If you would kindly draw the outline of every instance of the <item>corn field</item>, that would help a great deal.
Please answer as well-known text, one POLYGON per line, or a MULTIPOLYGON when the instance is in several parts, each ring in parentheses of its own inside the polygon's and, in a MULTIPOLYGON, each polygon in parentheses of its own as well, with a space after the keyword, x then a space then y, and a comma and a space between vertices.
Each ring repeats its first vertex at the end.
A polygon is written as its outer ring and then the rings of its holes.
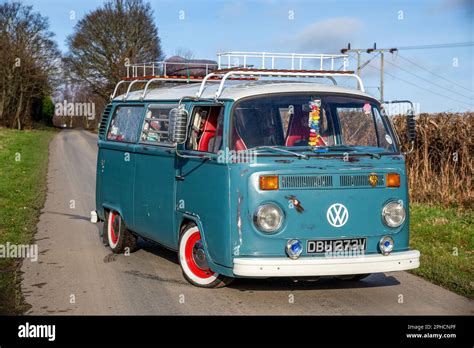
MULTIPOLYGON (((462 208, 472 209, 473 205, 472 177, 473 171, 473 163, 472 159, 473 149, 474 113, 453 114, 449 113, 440 113, 438 114, 420 114, 416 119, 416 130, 417 138, 413 152, 406 156, 410 195, 411 201, 415 202, 433 204, 440 204, 462 208)), ((392 121, 399 135, 403 150, 408 151, 408 144, 406 134, 406 121, 404 116, 394 116, 392 121)))

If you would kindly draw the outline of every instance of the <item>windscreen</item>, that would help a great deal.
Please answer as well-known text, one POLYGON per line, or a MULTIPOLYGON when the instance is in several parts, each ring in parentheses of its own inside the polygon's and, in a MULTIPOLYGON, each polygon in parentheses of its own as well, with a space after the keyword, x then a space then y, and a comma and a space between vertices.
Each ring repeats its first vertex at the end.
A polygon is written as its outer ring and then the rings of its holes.
POLYGON ((388 122, 382 117, 378 105, 373 101, 354 97, 338 96, 294 95, 276 95, 248 99, 237 102, 234 108, 231 131, 231 140, 232 148, 236 150, 242 150, 254 148, 260 146, 303 147, 339 146, 364 147, 379 148, 389 152, 394 151, 394 142, 388 130, 388 122))

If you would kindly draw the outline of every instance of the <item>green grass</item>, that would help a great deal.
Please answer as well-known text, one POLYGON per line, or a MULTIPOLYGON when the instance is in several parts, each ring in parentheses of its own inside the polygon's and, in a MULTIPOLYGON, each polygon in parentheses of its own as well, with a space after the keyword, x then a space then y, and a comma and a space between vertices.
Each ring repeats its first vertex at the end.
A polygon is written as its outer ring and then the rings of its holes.
POLYGON ((461 211, 452 208, 436 207, 430 207, 425 205, 413 204, 411 207, 411 247, 421 252, 421 267, 411 272, 423 277, 432 282, 457 293, 474 299, 474 266, 473 262, 474 242, 474 214, 471 210, 461 211))
MULTIPOLYGON (((46 178, 48 162, 48 145, 55 131, 48 129, 29 131, 20 131, 5 129, 0 129, 0 244, 30 244, 33 238, 40 210, 44 203, 46 188, 46 178)), ((0 314, 12 314, 21 313, 25 308, 19 288, 20 278, 20 260, 16 259, 0 258, 0 314)))

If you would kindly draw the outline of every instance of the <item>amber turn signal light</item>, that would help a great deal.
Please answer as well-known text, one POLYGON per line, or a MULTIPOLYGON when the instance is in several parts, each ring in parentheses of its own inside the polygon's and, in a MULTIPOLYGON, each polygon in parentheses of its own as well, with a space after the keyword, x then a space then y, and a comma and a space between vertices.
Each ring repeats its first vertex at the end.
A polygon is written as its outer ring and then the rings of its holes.
POLYGON ((396 173, 388 173, 386 183, 387 183, 387 187, 400 187, 400 175, 396 173))
POLYGON ((261 190, 278 190, 279 188, 279 181, 278 176, 274 175, 269 175, 271 176, 260 176, 259 179, 259 185, 261 190))

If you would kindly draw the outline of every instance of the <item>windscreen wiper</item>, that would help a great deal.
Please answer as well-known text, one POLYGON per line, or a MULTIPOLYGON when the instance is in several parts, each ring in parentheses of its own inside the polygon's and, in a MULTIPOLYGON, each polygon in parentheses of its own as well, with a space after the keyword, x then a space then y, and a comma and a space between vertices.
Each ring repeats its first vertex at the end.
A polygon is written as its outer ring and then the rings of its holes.
POLYGON ((332 151, 343 151, 349 153, 369 156, 372 158, 380 159, 381 155, 377 153, 374 153, 366 151, 362 151, 346 146, 340 146, 336 145, 334 146, 327 146, 315 147, 313 151, 316 153, 322 153, 320 152, 326 153, 332 151))
POLYGON ((265 150, 267 149, 270 150, 275 150, 283 153, 290 154, 302 159, 307 159, 309 158, 307 155, 298 153, 288 150, 273 146, 258 146, 250 150, 265 150))

